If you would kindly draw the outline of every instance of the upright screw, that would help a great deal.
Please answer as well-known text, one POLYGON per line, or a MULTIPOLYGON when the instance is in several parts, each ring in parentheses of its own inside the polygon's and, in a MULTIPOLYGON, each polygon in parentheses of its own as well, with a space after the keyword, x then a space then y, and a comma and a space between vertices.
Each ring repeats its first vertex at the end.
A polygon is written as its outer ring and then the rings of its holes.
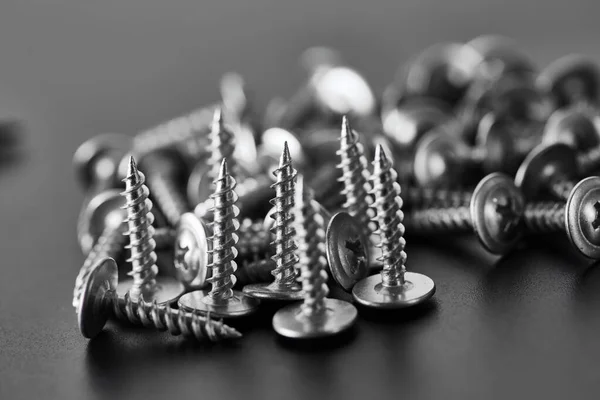
POLYGON ((371 187, 368 181, 368 175, 367 162, 362 145, 358 142, 358 135, 353 131, 345 115, 342 120, 341 141, 341 146, 337 154, 340 155, 341 161, 337 166, 342 172, 342 177, 338 179, 343 182, 344 188, 341 194, 347 199, 342 206, 351 216, 355 217, 363 230, 364 235, 369 239, 372 233, 371 224, 372 216, 370 206, 373 200, 369 194, 371 187))
POLYGON ((487 250, 495 254, 504 254, 518 243, 520 236, 519 222, 523 214, 525 199, 508 176, 500 173, 492 173, 483 178, 476 187, 472 195, 470 204, 453 207, 444 207, 409 211, 406 215, 405 225, 410 232, 427 236, 439 234, 458 233, 466 233, 474 231, 480 241, 487 250))
POLYGON ((207 316, 206 317, 158 304, 156 300, 150 303, 146 302, 141 298, 134 300, 128 292, 123 299, 117 295, 118 275, 118 269, 115 261, 109 257, 97 260, 91 273, 86 280, 81 300, 78 305, 77 310, 79 328, 84 337, 93 338, 100 333, 110 317, 162 331, 168 330, 172 335, 192 336, 198 340, 207 339, 211 341, 240 338, 241 334, 236 330, 224 324, 220 321, 216 321, 207 316))
POLYGON ((296 281, 296 273, 295 266, 299 259, 296 253, 297 247, 294 239, 296 231, 294 227, 295 185, 297 173, 292 166, 292 162, 286 142, 280 159, 279 168, 275 170, 276 181, 272 186, 275 190, 276 194, 272 202, 276 210, 272 217, 276 221, 271 230, 276 237, 272 243, 276 254, 272 257, 278 265, 272 272, 275 278, 274 282, 267 284, 256 284, 245 286, 243 291, 249 295, 263 299, 292 301, 302 299, 301 287, 296 281))
POLYGON ((531 233, 548 233, 564 231, 575 248, 586 257, 594 259, 600 259, 600 177, 589 177, 582 180, 574 186, 567 199, 566 204, 553 202, 530 203, 526 205, 523 219, 526 229, 531 233))
POLYGON ((178 304, 182 309, 197 312, 210 312, 221 317, 237 317, 249 315, 257 310, 259 301, 238 291, 234 291, 235 279, 234 274, 237 268, 234 258, 238 255, 235 246, 238 238, 236 234, 239 224, 236 217, 239 211, 234 204, 238 200, 234 190, 236 183, 229 173, 226 160, 222 159, 220 171, 215 181, 216 187, 215 193, 210 197, 214 202, 213 216, 214 215, 212 243, 212 262, 209 266, 213 275, 207 279, 212 285, 211 290, 199 290, 186 294, 179 299, 178 304))
POLYGON ((396 181, 397 176, 386 156, 381 146, 377 147, 373 164, 372 185, 375 202, 372 206, 377 213, 373 220, 378 223, 378 232, 381 240, 378 247, 382 250, 383 269, 380 275, 368 277, 356 283, 352 290, 354 299, 365 306, 379 308, 402 308, 420 303, 432 297, 435 291, 435 284, 430 278, 424 275, 406 271, 405 265, 406 259, 403 221, 403 214, 401 210, 402 202, 400 195, 400 188, 396 181))
POLYGON ((305 300, 299 304, 293 304, 283 308, 274 315, 272 324, 276 332, 283 336, 294 338, 313 338, 333 335, 351 327, 357 318, 357 309, 350 303, 340 300, 326 298, 328 294, 326 263, 324 244, 325 240, 324 223, 314 202, 314 196, 310 190, 303 191, 301 187, 296 187, 300 194, 297 196, 298 202, 296 206, 296 219, 299 259, 301 270, 302 292, 305 300))
POLYGON ((144 184, 145 180, 144 174, 138 171, 134 158, 130 157, 128 172, 125 178, 125 191, 121 194, 126 198, 127 224, 129 229, 125 234, 129 236, 129 244, 125 247, 131 250, 131 256, 128 260, 132 266, 132 270, 129 274, 134 280, 122 283, 120 290, 131 292, 131 297, 135 302, 141 296, 146 300, 155 300, 162 304, 172 301, 180 296, 183 291, 183 286, 174 279, 163 277, 157 278, 158 268, 156 264, 155 242, 153 238, 154 230, 152 223, 154 218, 151 212, 152 204, 148 198, 149 190, 144 184))

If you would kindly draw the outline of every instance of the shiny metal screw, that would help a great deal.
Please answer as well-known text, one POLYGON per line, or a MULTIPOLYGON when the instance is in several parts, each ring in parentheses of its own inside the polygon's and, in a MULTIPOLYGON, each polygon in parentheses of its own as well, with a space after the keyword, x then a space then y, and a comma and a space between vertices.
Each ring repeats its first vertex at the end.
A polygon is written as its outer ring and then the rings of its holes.
POLYGON ((566 109, 558 109, 553 112, 548 119, 545 125, 542 139, 542 143, 548 145, 558 143, 565 143, 573 147, 578 152, 584 152, 600 146, 600 114, 596 108, 586 103, 578 103, 566 109))
POLYGON ((256 311, 259 304, 258 300, 233 289, 236 279, 234 274, 238 266, 234 260, 237 255, 235 245, 238 239, 236 233, 239 227, 237 219, 238 210, 235 204, 237 197, 234 190, 237 183, 229 173, 226 160, 222 159, 220 172, 215 181, 216 187, 215 192, 211 197, 214 203, 213 213, 214 219, 212 227, 213 235, 211 239, 212 243, 212 261, 209 267, 213 274, 207 279, 212 285, 211 290, 198 290, 184 295, 178 300, 179 307, 185 310, 195 312, 210 312, 219 317, 239 317, 248 315, 256 311))
POLYGON ((206 317, 158 304, 156 300, 150 303, 145 301, 142 297, 134 300, 128 292, 124 297, 119 297, 117 293, 118 277, 118 269, 115 261, 109 257, 97 260, 91 273, 86 280, 81 300, 77 308, 78 322, 81 333, 87 338, 93 338, 100 333, 109 318, 114 318, 161 331, 168 331, 173 335, 192 336, 198 340, 207 339, 211 341, 240 338, 242 336, 237 330, 207 316, 206 317))
POLYGON ((276 280, 269 284, 256 284, 245 286, 243 291, 249 295, 262 299, 292 301, 302 299, 301 287, 296 281, 296 273, 295 266, 298 262, 297 249, 295 238, 296 231, 294 227, 295 187, 297 172, 292 166, 292 160, 286 142, 280 159, 279 168, 275 170, 276 181, 272 186, 275 190, 276 194, 272 202, 276 209, 272 217, 275 221, 274 225, 271 230, 276 237, 272 243, 276 254, 272 257, 278 265, 272 272, 276 280))
POLYGON ((134 158, 130 157, 128 173, 125 179, 125 191, 121 194, 126 198, 127 222, 128 230, 125 234, 129 236, 129 244, 125 247, 131 250, 131 255, 128 261, 132 266, 132 270, 129 274, 134 280, 121 283, 119 288, 120 292, 130 291, 133 302, 142 296, 148 301, 155 300, 161 304, 170 302, 178 298, 183 291, 183 285, 173 279, 165 277, 157 278, 158 268, 156 264, 155 242, 153 238, 154 230, 152 226, 154 218, 151 212, 152 204, 148 198, 149 190, 144 184, 145 180, 144 174, 138 171, 134 158))
POLYGON ((378 146, 373 163, 372 185, 375 202, 372 206, 376 211, 374 219, 378 224, 378 232, 380 236, 380 242, 378 246, 382 251, 383 270, 379 276, 375 275, 364 279, 356 283, 352 290, 354 299, 361 304, 368 307, 383 308, 403 308, 418 304, 432 297, 435 291, 435 284, 430 278, 424 275, 412 272, 406 272, 405 264, 406 260, 403 218, 404 216, 401 210, 402 202, 400 195, 400 188, 396 181, 397 175, 385 154, 383 148, 378 146))
POLYGON ((324 223, 314 201, 314 196, 310 189, 304 190, 299 180, 296 210, 296 220, 299 260, 304 301, 299 304, 292 304, 281 309, 274 315, 272 323, 275 331, 283 336, 293 338, 314 338, 327 336, 339 333, 351 327, 355 322, 357 315, 357 309, 351 304, 341 300, 326 298, 329 292, 327 284, 326 260, 324 247, 325 241, 324 223))
POLYGON ((244 260, 240 268, 235 271, 236 281, 236 286, 243 287, 250 284, 272 282, 274 278, 272 272, 276 267, 276 262, 269 258, 261 260, 260 255, 257 255, 257 259, 253 261, 248 260, 244 260))
POLYGON ((566 204, 557 202, 550 202, 530 203, 525 206, 523 221, 527 230, 531 233, 548 233, 564 231, 575 248, 585 256, 594 259, 600 259, 600 177, 588 177, 577 183, 571 191, 567 199, 566 204))

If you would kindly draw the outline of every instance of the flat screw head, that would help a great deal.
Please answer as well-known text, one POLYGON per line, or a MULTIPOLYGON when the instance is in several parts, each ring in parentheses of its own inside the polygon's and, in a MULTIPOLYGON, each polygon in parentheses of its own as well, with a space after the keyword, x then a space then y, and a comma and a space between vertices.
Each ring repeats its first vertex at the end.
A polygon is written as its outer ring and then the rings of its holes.
POLYGON ((414 175, 417 183, 422 186, 430 186, 451 185, 460 183, 464 180, 465 165, 462 161, 463 156, 469 151, 466 145, 454 135, 447 132, 448 127, 440 127, 429 132, 422 137, 416 147, 414 159, 414 175))
MULTIPOLYGON (((149 302, 157 301, 155 302, 160 305, 172 304, 178 300, 183 293, 185 293, 185 288, 183 284, 177 280, 177 279, 165 276, 158 276, 155 278, 156 284, 153 291, 142 294, 144 301, 149 302)), ((119 297, 124 297, 129 292, 133 285, 133 279, 124 279, 119 281, 116 290, 119 297)))
POLYGON ((285 307, 276 312, 273 318, 272 324, 275 331, 282 336, 290 338, 301 339, 306 339, 326 337, 340 333, 351 327, 355 322, 358 314, 356 308, 350 303, 341 300, 325 298, 325 309, 318 313, 309 315, 303 312, 302 304, 293 304, 285 307))
POLYGON ((514 246, 521 238, 521 232, 519 225, 524 212, 525 200, 523 196, 508 176, 500 173, 493 173, 483 178, 474 190, 470 206, 470 211, 473 227, 480 241, 487 250, 495 254, 504 254, 514 246))
POLYGON ((530 76, 535 73, 536 69, 531 60, 518 48, 516 43, 512 39, 497 35, 480 35, 465 44, 474 49, 483 57, 483 62, 478 66, 479 76, 492 78, 501 75, 509 75, 530 76))
POLYGON ((328 263, 334 280, 345 290, 350 292, 355 283, 367 277, 369 270, 369 244, 367 239, 364 235, 356 220, 346 212, 341 212, 334 215, 331 219, 327 227, 326 234, 326 246, 328 263))
POLYGON ((574 187, 566 204, 565 223, 567 234, 575 247, 584 255, 592 259, 600 259, 600 177, 589 177, 582 180, 574 187))
POLYGON ((120 191, 116 189, 111 189, 100 192, 87 201, 80 212, 78 219, 77 233, 80 246, 84 254, 90 253, 89 252, 98 238, 106 227, 110 225, 117 226, 121 224, 126 216, 126 212, 122 209, 125 204, 125 199, 120 195, 120 191))
POLYGON ((92 268, 92 272, 89 276, 83 291, 77 310, 79 328, 84 337, 88 338, 92 338, 96 336, 101 332, 109 317, 110 309, 108 305, 103 302, 105 293, 116 290, 118 281, 118 270, 116 262, 111 258, 105 258, 97 261, 96 265, 92 268))
POLYGON ((303 294, 301 286, 299 284, 287 285, 278 284, 275 282, 270 283, 260 283, 247 285, 243 287, 243 292, 249 296, 262 300, 279 301, 297 301, 303 299, 303 294))
POLYGON ((515 180, 515 184, 522 192, 526 199, 533 199, 549 186, 553 179, 569 180, 573 180, 577 178, 579 174, 579 169, 577 161, 577 156, 573 148, 563 143, 558 143, 551 145, 539 145, 528 154, 516 173, 515 180))
POLYGON ((552 113, 547 122, 544 129, 542 143, 546 144, 563 143, 568 144, 578 151, 587 151, 600 145, 600 134, 599 130, 600 124, 600 116, 592 107, 576 106, 568 109, 558 109, 552 113))
POLYGON ((213 299, 209 294, 211 290, 198 290, 184 295, 178 300, 178 304, 181 309, 191 312, 208 313, 217 318, 230 318, 243 317, 255 313, 258 309, 260 302, 258 299, 249 296, 237 290, 233 290, 232 296, 226 299, 213 299))
POLYGON ((192 213, 185 213, 182 216, 176 230, 176 236, 174 250, 174 264, 176 271, 176 276, 178 280, 188 287, 201 287, 205 284, 208 272, 209 256, 209 251, 211 247, 211 243, 208 239, 211 234, 208 227, 197 217, 192 213))
POLYGON ((405 272, 404 276, 405 284, 396 286, 383 286, 380 274, 368 277, 356 283, 352 290, 353 297, 356 301, 364 306, 383 309, 400 309, 410 307, 424 302, 433 296, 436 289, 434 281, 425 275, 412 272, 405 272))

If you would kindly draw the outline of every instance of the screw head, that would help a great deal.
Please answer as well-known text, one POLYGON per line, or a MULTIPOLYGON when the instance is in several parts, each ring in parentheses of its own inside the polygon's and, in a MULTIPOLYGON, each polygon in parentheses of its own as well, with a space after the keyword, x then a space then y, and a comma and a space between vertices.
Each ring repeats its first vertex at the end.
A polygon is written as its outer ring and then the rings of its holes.
POLYGON ((123 208, 125 205, 125 198, 121 195, 119 190, 113 189, 109 189, 101 192, 95 195, 85 203, 79 215, 78 219, 77 232, 79 244, 84 254, 89 253, 98 238, 107 226, 111 226, 118 227, 124 220, 126 216, 126 212, 123 208))
POLYGON ((501 75, 507 75, 530 76, 535 73, 536 69, 529 57, 518 48, 516 42, 509 38, 497 35, 481 35, 466 43, 483 57, 483 62, 478 66, 479 74, 478 78, 490 78, 497 77, 501 75))
POLYGON ((109 317, 110 313, 110 307, 103 303, 105 293, 111 291, 115 291, 117 287, 118 277, 118 268, 114 259, 108 257, 98 260, 95 264, 87 280, 77 309, 78 323, 80 331, 85 338, 92 338, 96 336, 101 332, 109 317))
POLYGON ((73 165, 77 179, 84 189, 88 189, 99 178, 112 180, 117 184, 116 173, 120 161, 130 149, 132 145, 132 139, 124 135, 112 133, 104 133, 96 136, 86 141, 78 147, 73 158, 73 165))
POLYGON ((594 104, 598 102, 600 95, 600 70, 594 61, 585 56, 577 54, 572 54, 559 58, 546 67, 539 75, 537 81, 537 85, 543 90, 551 94, 556 104, 557 108, 562 108, 580 102, 586 102, 594 104))
POLYGON ((214 299, 209 294, 211 290, 198 290, 184 295, 177 301, 180 308, 186 311, 190 312, 209 313, 218 318, 230 318, 247 316, 257 311, 260 303, 258 299, 248 296, 241 292, 236 290, 233 291, 233 295, 227 299, 214 299))
POLYGON ((449 132, 450 127, 440 127, 425 134, 417 144, 414 157, 414 177, 418 184, 422 186, 446 186, 461 183, 464 179, 464 174, 466 166, 462 160, 469 151, 468 147, 458 138, 449 132))
POLYGON ((574 246, 584 255, 592 259, 600 259, 600 177, 593 177, 584 178, 574 187, 566 204, 565 223, 567 234, 574 246))
POLYGON ((274 330, 282 336, 290 338, 301 339, 310 339, 330 336, 341 333, 349 328, 355 323, 358 313, 356 308, 350 303, 341 300, 325 298, 325 309, 320 313, 308 315, 302 311, 302 304, 293 304, 285 307, 277 311, 274 316, 272 322, 274 330))
POLYGON ((369 244, 356 220, 346 212, 339 212, 332 217, 327 227, 326 234, 326 250, 328 262, 333 279, 345 290, 350 292, 355 283, 367 277, 369 270, 369 244))
MULTIPOLYGON (((512 174, 515 172, 522 160, 522 153, 516 149, 514 143, 519 139, 514 136, 514 130, 508 122, 497 117, 492 113, 487 113, 481 120, 478 126, 475 142, 476 148, 481 148, 485 149, 486 156, 483 160, 482 166, 484 171, 488 173, 501 171, 512 174)), ((526 138, 530 141, 539 142, 538 138, 526 138)))
POLYGON ((207 267, 210 262, 209 256, 212 244, 208 239, 211 234, 208 226, 192 213, 186 213, 182 215, 176 230, 176 236, 174 248, 174 262, 176 277, 181 282, 187 287, 201 287, 205 284, 208 273, 207 267))
POLYGON ((535 147, 526 157, 519 168, 515 176, 515 184, 522 192, 526 199, 533 199, 538 196, 556 179, 574 180, 578 177, 579 171, 576 152, 568 145, 560 143, 549 145, 545 145, 541 144, 535 147))
POLYGON ((545 126, 543 136, 542 143, 546 144, 563 143, 568 144, 578 151, 585 151, 591 149, 600 145, 600 116, 593 108, 579 105, 566 109, 559 109, 552 113, 545 126))
POLYGON ((423 303, 434 295, 436 289, 434 281, 425 275, 407 271, 404 275, 405 283, 399 286, 383 286, 380 275, 374 275, 366 278, 356 283, 352 290, 353 297, 356 301, 364 306, 383 309, 399 309, 408 307, 423 303))
MULTIPOLYGON (((173 278, 164 276, 158 276, 156 279, 156 284, 154 292, 150 293, 143 293, 143 301, 150 302, 155 301, 160 305, 172 304, 186 291, 182 283, 173 278)), ((131 288, 133 283, 132 279, 120 280, 117 286, 117 293, 120 297, 124 297, 131 288)), ((132 299, 133 301, 137 301, 137 299, 132 299)))
POLYGON ((470 205, 470 212, 474 230, 483 246, 490 252, 494 254, 504 254, 514 246, 521 238, 520 222, 524 212, 525 204, 525 199, 521 192, 514 184, 509 176, 499 173, 492 173, 483 178, 474 190, 470 205))
POLYGON ((243 291, 247 295, 261 300, 282 301, 296 301, 304 299, 301 285, 297 282, 287 285, 280 284, 276 282, 270 283, 262 283, 252 284, 244 286, 243 291))

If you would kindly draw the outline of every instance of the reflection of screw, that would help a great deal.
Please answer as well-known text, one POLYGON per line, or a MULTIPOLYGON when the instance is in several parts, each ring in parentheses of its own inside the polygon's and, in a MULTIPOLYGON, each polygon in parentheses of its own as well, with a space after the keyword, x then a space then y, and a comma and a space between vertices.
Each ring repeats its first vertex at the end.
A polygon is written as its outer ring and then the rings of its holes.
POLYGON ((212 227, 213 234, 212 238, 212 262, 209 267, 213 275, 207 279, 212 285, 211 290, 200 290, 189 293, 181 297, 178 303, 181 308, 189 311, 210 312, 221 317, 237 317, 247 315, 257 311, 259 301, 232 289, 235 284, 235 273, 237 266, 234 260, 237 254, 235 247, 237 240, 236 232, 239 226, 237 219, 238 210, 234 204, 238 198, 234 190, 236 183, 228 172, 227 163, 223 158, 218 176, 215 181, 216 187, 215 192, 211 197, 214 202, 213 214, 214 220, 212 227))
POLYGON ((298 249, 301 274, 302 289, 304 296, 304 303, 288 306, 278 311, 273 318, 273 326, 276 332, 286 337, 299 338, 309 338, 326 336, 338 333, 352 326, 357 316, 357 310, 353 305, 344 301, 326 298, 328 293, 325 251, 323 247, 325 242, 323 227, 323 221, 315 204, 311 190, 303 191, 301 183, 297 188, 298 192, 296 208, 297 212, 295 221, 297 228, 298 249))
POLYGON ((273 216, 275 223, 271 230, 276 237, 272 243, 275 253, 272 258, 276 261, 277 266, 272 273, 275 278, 274 282, 270 284, 255 284, 244 287, 244 292, 254 297, 275 300, 300 300, 302 297, 300 285, 296 282, 296 273, 295 266, 299 259, 296 253, 297 247, 295 241, 294 215, 293 211, 295 204, 295 185, 297 172, 293 167, 288 147, 286 142, 279 164, 279 168, 275 170, 276 182, 272 185, 275 189, 276 195, 272 202, 276 210, 273 216))
POLYGON ((433 296, 435 289, 435 284, 430 278, 422 274, 407 272, 405 267, 406 257, 404 250, 405 245, 403 219, 403 214, 401 210, 402 201, 400 197, 400 188, 396 181, 396 175, 381 146, 376 151, 374 162, 374 170, 372 176, 373 195, 375 200, 372 207, 377 211, 374 219, 378 224, 378 231, 380 238, 379 246, 382 252, 383 269, 380 276, 375 275, 364 279, 355 284, 352 290, 353 296, 356 301, 366 306, 380 308, 401 308, 420 303, 433 296))
POLYGON ((87 338, 93 338, 101 332, 108 318, 113 317, 125 321, 162 331, 168 330, 172 335, 179 335, 192 336, 199 340, 206 338, 212 341, 238 338, 242 335, 236 330, 218 321, 213 320, 208 316, 202 316, 180 310, 173 309, 168 306, 160 305, 155 301, 151 303, 145 302, 143 298, 133 300, 128 292, 124 298, 119 298, 117 294, 118 273, 117 266, 114 260, 110 258, 105 258, 97 261, 90 275, 86 280, 81 300, 77 308, 78 320, 81 333, 87 338))

